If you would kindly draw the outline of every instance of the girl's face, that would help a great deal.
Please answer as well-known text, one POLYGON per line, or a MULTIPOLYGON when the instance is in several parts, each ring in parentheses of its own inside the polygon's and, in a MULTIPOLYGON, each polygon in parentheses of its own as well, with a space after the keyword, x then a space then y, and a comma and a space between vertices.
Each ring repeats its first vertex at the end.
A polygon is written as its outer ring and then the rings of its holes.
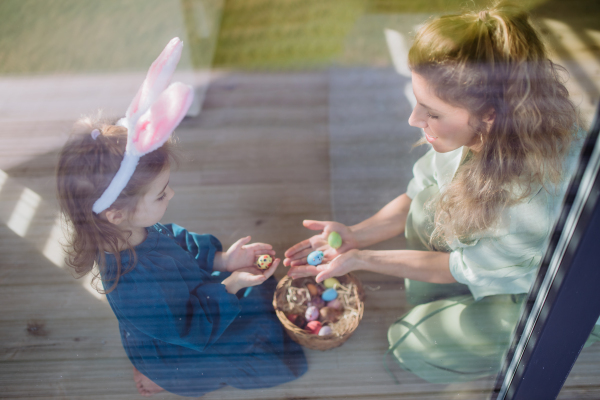
POLYGON ((170 199, 174 196, 174 192, 169 186, 170 172, 170 168, 166 167, 152 182, 147 193, 138 201, 135 211, 130 217, 128 221, 130 226, 134 228, 145 228, 153 225, 159 222, 164 215, 168 206, 170 199))
POLYGON ((422 76, 412 72, 412 79, 413 90, 417 103, 409 119, 409 125, 424 129, 427 140, 438 153, 445 153, 466 146, 477 152, 481 146, 481 138, 469 124, 471 115, 466 109, 456 107, 445 102, 434 94, 434 90, 422 76))

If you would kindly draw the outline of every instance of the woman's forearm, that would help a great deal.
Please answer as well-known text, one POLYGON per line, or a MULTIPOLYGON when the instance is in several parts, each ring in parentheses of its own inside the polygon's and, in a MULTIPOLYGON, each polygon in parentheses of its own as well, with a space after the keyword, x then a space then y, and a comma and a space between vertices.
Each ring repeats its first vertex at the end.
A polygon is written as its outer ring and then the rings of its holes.
POLYGON ((382 208, 381 210, 371 217, 351 227, 350 228, 358 243, 360 249, 383 241, 402 234, 404 231, 407 216, 410 208, 411 200, 406 194, 402 194, 382 208))
POLYGON ((427 282, 434 283, 452 283, 456 282, 449 269, 449 259, 450 253, 430 251, 401 250, 381 251, 364 250, 357 253, 357 261, 353 269, 366 270, 383 274, 427 282))

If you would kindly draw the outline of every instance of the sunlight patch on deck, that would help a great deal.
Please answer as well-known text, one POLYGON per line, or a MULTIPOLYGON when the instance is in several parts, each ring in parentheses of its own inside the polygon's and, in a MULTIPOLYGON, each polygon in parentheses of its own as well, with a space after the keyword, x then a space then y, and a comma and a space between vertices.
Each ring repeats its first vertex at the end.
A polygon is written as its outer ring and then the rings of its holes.
POLYGON ((21 237, 25 236, 29 228, 31 221, 33 218, 41 200, 40 196, 29 188, 24 188, 19 200, 15 208, 8 221, 7 226, 14 232, 21 237))
POLYGON ((65 264, 64 260, 65 254, 63 250, 62 245, 64 238, 63 228, 60 215, 57 215, 49 236, 44 246, 42 253, 48 260, 58 267, 63 268, 65 264))
POLYGON ((1 192, 4 185, 4 184, 8 178, 8 176, 4 171, 0 170, 0 192, 1 192))

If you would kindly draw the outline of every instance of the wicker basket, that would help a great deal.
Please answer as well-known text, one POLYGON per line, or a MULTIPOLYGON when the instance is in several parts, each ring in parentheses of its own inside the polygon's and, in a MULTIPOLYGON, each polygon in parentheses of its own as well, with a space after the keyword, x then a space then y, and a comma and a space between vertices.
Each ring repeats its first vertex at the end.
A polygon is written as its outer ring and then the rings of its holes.
MULTIPOLYGON (((337 278, 343 286, 347 286, 353 282, 352 289, 348 295, 355 308, 354 310, 346 306, 339 322, 332 324, 333 333, 331 335, 321 336, 314 334, 295 325, 287 318, 286 313, 291 311, 290 305, 287 299, 288 288, 291 286, 302 287, 307 283, 311 283, 316 284, 314 277, 301 278, 293 280, 287 276, 282 279, 278 284, 274 296, 273 305, 275 309, 277 316, 288 333, 293 340, 301 345, 311 349, 324 351, 342 345, 352 334, 358 326, 363 316, 364 308, 364 291, 361 283, 353 274, 348 274, 337 278)), ((306 306, 303 306, 303 310, 306 311, 306 306)), ((302 308, 296 308, 302 312, 302 308)))

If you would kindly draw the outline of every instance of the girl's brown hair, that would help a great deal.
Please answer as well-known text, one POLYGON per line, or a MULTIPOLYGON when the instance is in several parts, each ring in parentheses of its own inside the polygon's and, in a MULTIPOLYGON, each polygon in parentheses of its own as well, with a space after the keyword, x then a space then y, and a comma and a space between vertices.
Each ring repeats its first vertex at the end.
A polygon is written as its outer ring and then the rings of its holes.
POLYGON ((498 2, 487 10, 439 17, 429 22, 419 30, 409 53, 409 64, 412 71, 425 78, 440 99, 469 111, 472 117, 470 125, 481 137, 481 149, 459 168, 453 180, 429 206, 435 208, 435 229, 431 239, 467 238, 492 226, 503 209, 529 196, 534 186, 560 182, 563 160, 576 133, 577 114, 559 74, 563 69, 549 60, 545 47, 524 10, 508 2, 498 2), (484 118, 491 112, 496 116, 488 131, 484 118))
MULTIPOLYGON (((58 200, 69 231, 65 248, 67 255, 66 264, 72 268, 78 278, 94 270, 94 262, 99 266, 93 279, 112 283, 108 289, 102 291, 99 285, 95 285, 100 292, 108 293, 116 287, 120 277, 134 267, 137 262, 135 251, 127 242, 131 232, 123 232, 116 226, 105 219, 105 211, 97 215, 92 210, 93 203, 101 196, 118 170, 124 155, 127 139, 127 129, 113 124, 117 121, 104 118, 99 113, 98 116, 82 118, 74 124, 73 133, 60 152, 57 173, 58 200), (107 271, 104 251, 114 254, 116 261, 116 270, 107 271), (120 253, 123 249, 130 252, 130 263, 126 267, 122 265, 120 253), (93 129, 98 129, 101 133, 95 140, 91 135, 93 129), (120 243, 126 243, 125 248, 120 248, 120 243)), ((127 185, 109 209, 127 210, 133 212, 140 198, 146 193, 152 181, 169 165, 174 155, 171 144, 168 142, 160 148, 140 158, 135 171, 127 185)))

